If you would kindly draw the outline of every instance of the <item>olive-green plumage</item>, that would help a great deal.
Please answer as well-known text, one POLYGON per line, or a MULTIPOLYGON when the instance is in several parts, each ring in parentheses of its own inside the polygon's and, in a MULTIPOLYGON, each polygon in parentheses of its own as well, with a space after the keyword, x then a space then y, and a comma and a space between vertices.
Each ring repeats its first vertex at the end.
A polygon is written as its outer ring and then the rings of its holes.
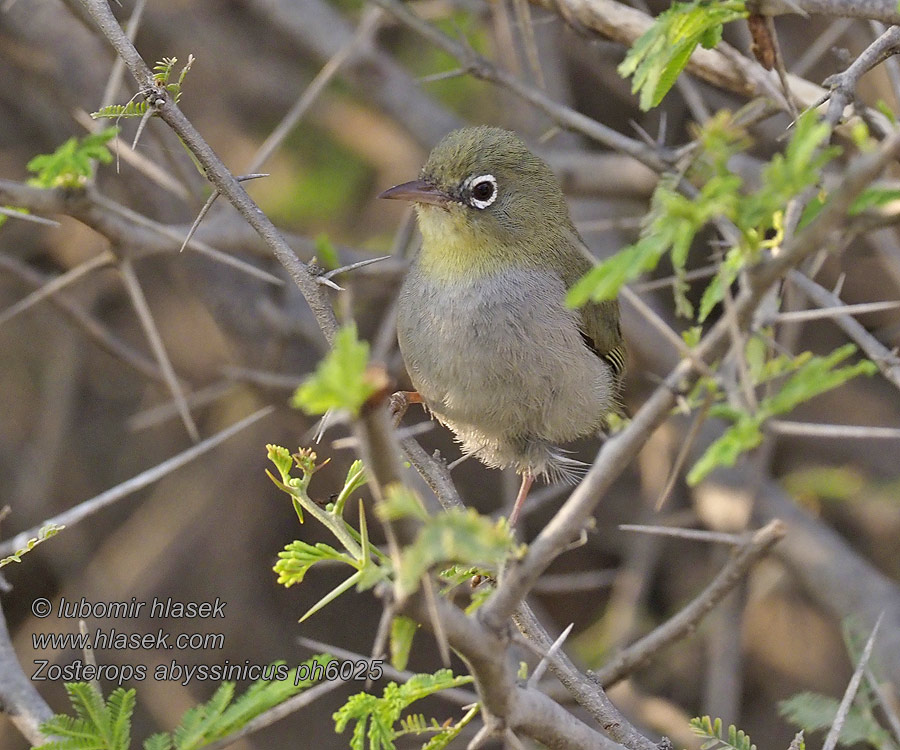
POLYGON ((432 151, 418 180, 387 190, 382 197, 415 201, 423 244, 400 291, 397 338, 412 381, 430 410, 454 431, 464 450, 492 466, 514 465, 525 477, 542 474, 554 479, 578 477, 577 465, 555 446, 596 431, 616 405, 625 358, 617 302, 590 303, 575 311, 564 307, 565 291, 592 267, 591 257, 571 221, 562 191, 549 167, 512 132, 490 127, 474 127, 451 132, 432 151))

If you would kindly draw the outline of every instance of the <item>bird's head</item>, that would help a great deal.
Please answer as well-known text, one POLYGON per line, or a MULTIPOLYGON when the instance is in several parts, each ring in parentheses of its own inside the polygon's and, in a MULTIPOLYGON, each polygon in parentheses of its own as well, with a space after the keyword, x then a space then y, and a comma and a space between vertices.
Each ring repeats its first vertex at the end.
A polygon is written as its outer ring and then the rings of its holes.
POLYGON ((574 233, 562 191, 548 165, 531 152, 515 133, 497 128, 481 126, 452 131, 431 151, 419 179, 388 189, 379 197, 412 201, 416 204, 419 226, 423 236, 423 262, 446 274, 455 275, 491 270, 515 263, 528 265, 539 261, 542 253, 552 252, 563 236, 574 233))

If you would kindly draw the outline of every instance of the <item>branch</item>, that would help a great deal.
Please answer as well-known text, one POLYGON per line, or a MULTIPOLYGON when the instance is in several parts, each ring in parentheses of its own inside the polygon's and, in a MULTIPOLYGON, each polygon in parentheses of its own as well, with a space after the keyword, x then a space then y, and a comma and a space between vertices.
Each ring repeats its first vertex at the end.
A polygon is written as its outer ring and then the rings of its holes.
MULTIPOLYGON (((480 699, 484 708, 486 725, 500 735, 506 727, 526 735, 551 748, 562 750, 583 750, 588 747, 600 750, 613 750, 621 747, 571 714, 550 698, 537 690, 518 686, 514 667, 508 656, 506 641, 485 629, 475 617, 466 616, 459 608, 439 598, 435 603, 442 626, 451 646, 461 655, 475 678, 480 699)), ((402 610, 422 623, 429 623, 429 618, 424 595, 420 591, 406 602, 402 610)), ((631 748, 648 748, 648 739, 631 748)))
MULTIPOLYGON (((883 376, 900 390, 900 357, 893 353, 874 336, 867 331, 863 325, 848 315, 838 315, 833 318, 835 324, 843 330, 878 367, 883 376)), ((843 306, 844 301, 800 272, 793 269, 789 274, 789 281, 817 305, 824 309, 843 306)))
POLYGON ((900 24, 900 13, 895 2, 891 0, 759 0, 759 13, 767 15, 800 14, 805 15, 825 15, 876 20, 886 24, 900 24))
POLYGON ((8 715, 16 727, 32 745, 40 745, 47 741, 38 729, 39 725, 51 717, 53 712, 37 691, 20 666, 13 648, 2 610, 0 608, 0 711, 8 715))
MULTIPOLYGON (((558 13, 575 28, 588 28, 629 48, 654 22, 654 17, 614 0, 530 0, 538 5, 558 13)), ((715 49, 696 48, 685 67, 687 71, 710 84, 748 98, 774 96, 769 73, 725 42, 720 42, 715 49)), ((786 79, 792 95, 802 108, 816 107, 828 98, 828 90, 796 75, 789 74, 786 79)), ((874 111, 866 110, 866 116, 887 124, 886 118, 874 111)), ((885 0, 878 5, 891 6, 894 15, 900 17, 893 3, 885 0)), ((868 4, 847 0, 841 5, 854 6, 868 4)), ((768 9, 760 12, 773 13, 768 9)), ((800 5, 811 4, 800 1, 800 5)), ((788 0, 782 6, 788 7, 788 0)))
POLYGON ((259 410, 207 439, 120 484, 53 517, 5 541, 0 543, 0 557, 6 556, 25 545, 29 538, 37 536, 40 529, 48 523, 65 526, 73 526, 96 512, 154 482, 213 449, 231 437, 274 411, 274 407, 269 406, 259 410))
POLYGON ((377 5, 389 12, 402 23, 439 48, 456 58, 465 69, 475 77, 504 87, 546 114, 559 125, 582 134, 615 150, 631 156, 657 172, 665 171, 669 166, 659 154, 665 151, 628 137, 552 99, 538 89, 524 83, 478 54, 470 47, 450 37, 415 14, 404 4, 396 0, 371 0, 377 5))
MULTIPOLYGON (((576 700, 603 728, 611 737, 629 748, 642 748, 646 750, 657 750, 658 746, 639 733, 611 702, 599 682, 581 673, 563 650, 559 649, 548 661, 550 669, 576 700)), ((523 605, 512 617, 522 633, 537 645, 543 653, 548 653, 553 645, 553 641, 527 605, 523 605)))
POLYGON ((337 330, 337 322, 328 300, 305 264, 300 261, 272 223, 251 198, 166 92, 156 86, 151 72, 111 12, 106 0, 80 0, 116 51, 124 60, 146 100, 163 121, 167 123, 201 164, 208 178, 267 243, 280 263, 284 266, 308 303, 326 339, 332 343, 337 330))
POLYGON ((707 615, 743 578, 752 565, 767 553, 786 533, 786 526, 776 519, 754 533, 737 551, 710 584, 692 601, 668 621, 617 655, 601 669, 593 672, 592 677, 600 684, 608 686, 622 679, 659 651, 693 631, 701 619, 707 615))

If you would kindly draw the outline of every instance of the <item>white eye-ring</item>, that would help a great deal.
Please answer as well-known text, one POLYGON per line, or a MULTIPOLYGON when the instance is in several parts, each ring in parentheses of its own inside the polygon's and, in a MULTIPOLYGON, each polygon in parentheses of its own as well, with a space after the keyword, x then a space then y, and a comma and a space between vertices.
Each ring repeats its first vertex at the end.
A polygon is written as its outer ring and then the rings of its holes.
POLYGON ((498 192, 496 178, 490 174, 474 176, 467 179, 463 187, 470 197, 471 205, 479 209, 484 209, 488 207, 496 200, 498 192))

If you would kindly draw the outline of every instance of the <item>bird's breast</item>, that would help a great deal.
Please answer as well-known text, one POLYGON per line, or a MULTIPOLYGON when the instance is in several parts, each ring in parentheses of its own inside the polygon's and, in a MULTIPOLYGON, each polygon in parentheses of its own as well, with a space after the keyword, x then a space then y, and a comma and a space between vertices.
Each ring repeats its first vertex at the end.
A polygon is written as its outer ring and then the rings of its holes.
POLYGON ((565 284, 553 273, 527 269, 508 269, 492 275, 457 281, 432 278, 415 263, 402 286, 398 306, 398 341, 413 383, 436 414, 449 423, 470 425, 490 436, 531 435, 554 441, 570 440, 596 427, 610 407, 613 392, 607 368, 585 347, 579 331, 577 313, 564 307, 565 284))

